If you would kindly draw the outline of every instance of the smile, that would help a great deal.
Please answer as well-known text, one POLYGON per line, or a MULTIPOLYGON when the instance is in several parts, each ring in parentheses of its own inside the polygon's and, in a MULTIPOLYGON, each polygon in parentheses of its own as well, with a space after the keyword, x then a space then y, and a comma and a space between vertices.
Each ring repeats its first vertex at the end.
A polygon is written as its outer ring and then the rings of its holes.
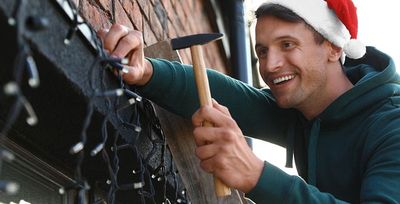
POLYGON ((294 75, 287 75, 289 76, 284 76, 277 78, 271 81, 275 84, 275 85, 283 82, 288 81, 294 78, 296 76, 294 75))

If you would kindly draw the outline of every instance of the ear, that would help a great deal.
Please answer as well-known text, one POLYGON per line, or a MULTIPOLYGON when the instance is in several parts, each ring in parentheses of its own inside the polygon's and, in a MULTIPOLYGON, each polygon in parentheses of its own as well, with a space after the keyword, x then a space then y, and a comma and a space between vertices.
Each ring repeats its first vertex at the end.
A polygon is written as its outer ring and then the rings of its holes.
POLYGON ((328 60, 332 62, 335 62, 340 61, 340 58, 343 52, 343 49, 339 47, 328 41, 327 40, 328 44, 328 60))

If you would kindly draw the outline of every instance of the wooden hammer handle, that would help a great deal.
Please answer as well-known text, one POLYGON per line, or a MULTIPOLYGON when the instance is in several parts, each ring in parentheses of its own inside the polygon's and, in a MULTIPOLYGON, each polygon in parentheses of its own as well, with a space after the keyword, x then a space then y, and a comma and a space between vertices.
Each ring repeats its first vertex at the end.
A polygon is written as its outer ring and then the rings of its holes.
MULTIPOLYGON (((211 96, 208 79, 204 62, 203 54, 202 53, 202 49, 200 45, 196 45, 190 47, 193 64, 194 72, 195 79, 199 97, 201 107, 202 106, 208 105, 212 106, 212 101, 211 96)), ((227 196, 231 194, 231 190, 224 183, 214 176, 214 180, 215 190, 218 197, 227 196)), ((209 127, 214 126, 209 121, 205 121, 203 125, 209 127)))

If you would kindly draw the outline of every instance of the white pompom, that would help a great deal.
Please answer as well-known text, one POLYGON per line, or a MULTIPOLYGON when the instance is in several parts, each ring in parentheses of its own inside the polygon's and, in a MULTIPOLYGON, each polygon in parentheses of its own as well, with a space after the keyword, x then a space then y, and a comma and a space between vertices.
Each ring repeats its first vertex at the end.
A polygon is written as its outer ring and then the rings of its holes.
POLYGON ((352 39, 345 44, 343 49, 347 57, 354 59, 358 59, 364 56, 366 52, 366 48, 364 44, 358 40, 354 39, 352 39))

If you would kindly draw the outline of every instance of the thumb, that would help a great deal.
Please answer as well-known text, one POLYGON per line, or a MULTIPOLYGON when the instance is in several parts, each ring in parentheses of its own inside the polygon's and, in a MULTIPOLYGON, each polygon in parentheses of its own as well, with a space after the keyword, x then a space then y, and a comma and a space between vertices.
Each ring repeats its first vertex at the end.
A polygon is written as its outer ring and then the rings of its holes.
POLYGON ((103 40, 109 31, 109 29, 101 28, 103 29, 99 29, 97 32, 97 36, 103 40))
POLYGON ((219 104, 213 97, 212 99, 212 103, 213 107, 221 112, 226 115, 230 117, 231 117, 231 115, 228 108, 224 106, 219 104))

